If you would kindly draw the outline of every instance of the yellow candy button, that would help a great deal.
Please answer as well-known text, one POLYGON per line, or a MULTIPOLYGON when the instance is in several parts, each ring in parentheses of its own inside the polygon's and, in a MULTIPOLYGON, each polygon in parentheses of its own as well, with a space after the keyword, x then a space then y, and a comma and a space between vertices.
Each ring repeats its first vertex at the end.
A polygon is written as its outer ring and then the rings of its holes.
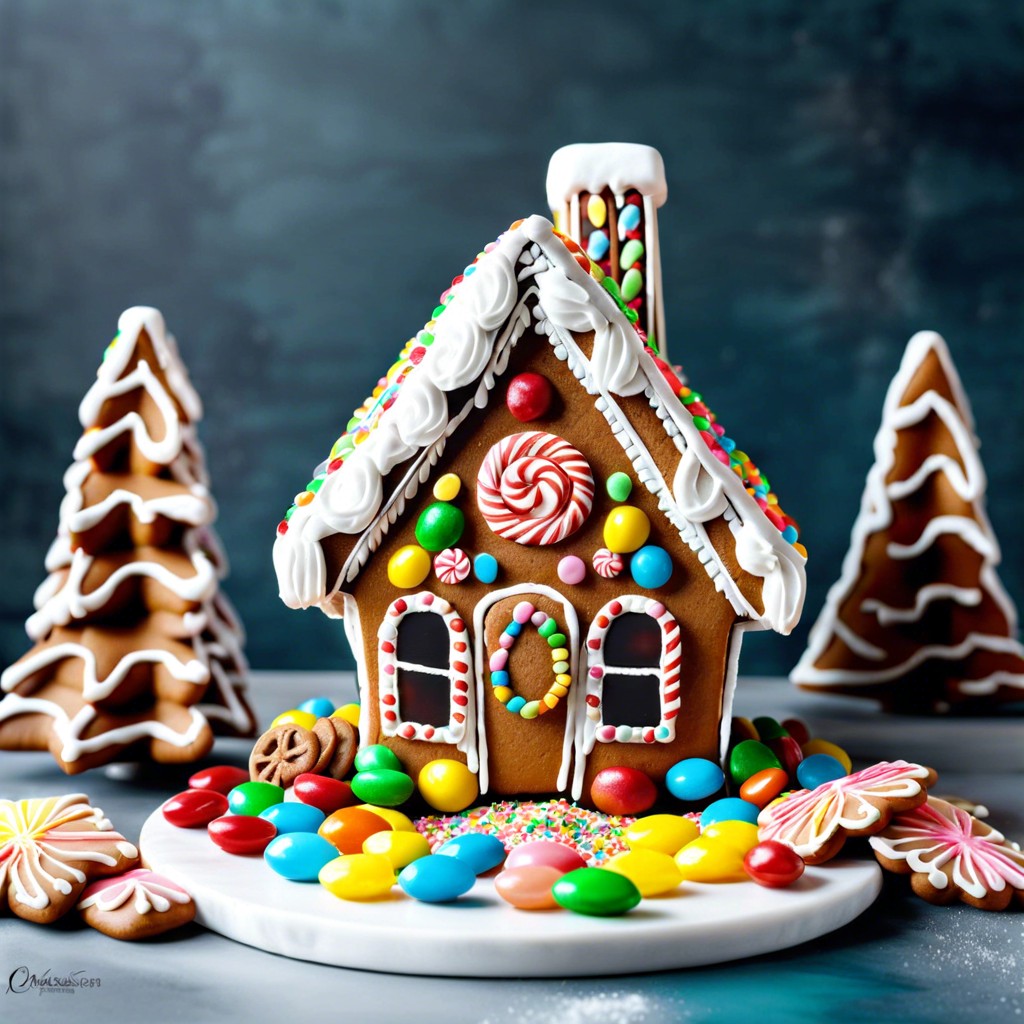
POLYGON ((311 713, 295 709, 291 709, 280 714, 271 722, 271 728, 289 724, 298 726, 307 729, 312 729, 316 723, 317 717, 311 713))
POLYGON ((624 505, 613 509, 606 518, 603 529, 603 537, 606 548, 613 553, 629 553, 637 550, 644 545, 650 534, 650 523, 646 514, 636 506, 624 505))
POLYGON ((460 492, 462 483, 460 477, 453 473, 448 473, 441 476, 436 482, 433 488, 433 495, 436 500, 443 501, 451 501, 455 499, 460 492))
POLYGON ((407 545, 398 549, 389 560, 387 569, 389 581, 396 587, 407 589, 419 586, 427 576, 431 568, 431 557, 424 549, 416 545, 407 545))

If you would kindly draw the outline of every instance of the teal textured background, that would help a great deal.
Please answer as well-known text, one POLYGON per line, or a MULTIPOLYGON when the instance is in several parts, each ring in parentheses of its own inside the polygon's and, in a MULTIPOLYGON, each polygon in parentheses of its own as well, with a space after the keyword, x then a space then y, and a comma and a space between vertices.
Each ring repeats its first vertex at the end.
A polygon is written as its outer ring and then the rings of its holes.
POLYGON ((279 605, 270 557, 275 523, 402 342, 423 323, 448 280, 515 217, 545 210, 543 177, 550 152, 566 142, 620 139, 654 144, 664 154, 671 196, 660 216, 669 346, 739 443, 761 463, 807 539, 811 588, 804 624, 793 638, 751 637, 743 670, 781 673, 791 667, 847 546, 886 386, 911 332, 928 326, 946 334, 974 402, 991 482, 991 514, 1004 548, 1004 579, 1015 596, 1024 594, 1019 521, 1024 243, 1024 8, 1019 2, 797 2, 549 3, 244 0, 148 1, 0 0, 0 426, 3 519, 0 657, 9 662, 25 648, 22 626, 56 522, 63 473, 79 430, 75 413, 123 306, 147 302, 163 309, 208 409, 203 429, 233 573, 228 588, 249 627, 251 660, 260 667, 325 668, 351 664, 338 624, 279 605))

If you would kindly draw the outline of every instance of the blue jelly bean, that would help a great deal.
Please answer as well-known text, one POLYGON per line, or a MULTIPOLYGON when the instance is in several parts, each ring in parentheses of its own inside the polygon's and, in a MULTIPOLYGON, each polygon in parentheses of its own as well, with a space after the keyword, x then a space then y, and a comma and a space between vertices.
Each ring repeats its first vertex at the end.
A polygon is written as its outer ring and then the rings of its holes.
POLYGON ((478 875, 482 874, 503 863, 506 853, 503 843, 496 836, 479 833, 467 833, 449 840, 435 851, 436 855, 454 857, 464 862, 478 875))
POLYGON ((526 704, 525 698, 518 696, 514 696, 507 702, 506 707, 509 711, 516 713, 526 704))
POLYGON ((622 210, 619 216, 619 226, 625 231, 631 231, 636 229, 639 225, 641 217, 639 207, 633 204, 628 204, 622 210))
POLYGON ((421 858, 406 866, 398 876, 398 884, 412 898, 425 902, 446 902, 456 899, 471 889, 476 880, 476 875, 470 866, 461 859, 449 856, 441 857, 430 855, 421 858))
POLYGON ((277 804, 261 812, 259 816, 273 823, 279 834, 311 832, 316 833, 326 817, 324 813, 317 807, 297 801, 290 801, 277 804))
POLYGON ((812 754, 801 761, 797 766, 797 780, 803 789, 814 789, 823 784, 844 777, 847 773, 843 765, 835 758, 827 754, 812 754))
POLYGON ((720 791, 724 783, 724 772, 717 763, 703 758, 690 758, 677 762, 666 772, 665 783, 670 793, 678 799, 689 802, 694 802, 707 799, 720 791))
POLYGON ((665 585, 671 577, 673 570, 672 558, 665 549, 655 545, 646 545, 634 553, 630 562, 630 570, 633 578, 637 585, 647 589, 656 589, 665 585))
POLYGON ((483 583, 488 584, 492 583, 496 580, 498 571, 498 564, 496 559, 491 555, 487 553, 483 553, 476 556, 474 563, 474 572, 478 580, 483 583))
POLYGON ((608 252, 610 245, 609 238, 605 231, 601 230, 594 230, 590 235, 588 241, 587 254, 591 260, 600 261, 608 252))
POLYGON ((508 671, 504 670, 495 670, 490 673, 490 681, 492 686, 509 686, 510 680, 510 675, 508 671))
POLYGON ((726 797, 715 801, 708 805, 702 813, 700 823, 702 829, 716 822, 725 821, 745 821, 756 825, 760 809, 754 804, 736 797, 726 797))
POLYGON ((294 832, 275 837, 267 846, 264 852, 264 858, 269 866, 278 874, 292 881, 313 882, 317 881, 320 870, 329 862, 338 857, 338 848, 316 833, 294 832))
POLYGON ((798 531, 792 526, 788 524, 782 532, 782 538, 791 544, 796 542, 798 538, 798 531))
POLYGON ((519 623, 514 621, 505 626, 504 632, 510 636, 514 637, 518 637, 522 630, 522 625, 519 623))
POLYGON ((310 698, 298 705, 298 710, 310 713, 318 718, 331 716, 336 708, 333 702, 325 697, 310 698))

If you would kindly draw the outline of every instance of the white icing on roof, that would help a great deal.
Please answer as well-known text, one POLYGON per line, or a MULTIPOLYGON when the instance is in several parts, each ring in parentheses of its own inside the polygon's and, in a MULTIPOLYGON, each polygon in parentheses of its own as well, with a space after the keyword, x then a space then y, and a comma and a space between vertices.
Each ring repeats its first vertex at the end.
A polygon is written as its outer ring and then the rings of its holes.
POLYGON ((606 186, 616 194, 621 194, 632 188, 651 198, 656 207, 662 206, 667 198, 667 186, 662 157, 654 147, 629 143, 577 143, 560 148, 550 158, 547 177, 547 201, 550 209, 557 210, 575 194, 582 191, 600 193, 606 186))

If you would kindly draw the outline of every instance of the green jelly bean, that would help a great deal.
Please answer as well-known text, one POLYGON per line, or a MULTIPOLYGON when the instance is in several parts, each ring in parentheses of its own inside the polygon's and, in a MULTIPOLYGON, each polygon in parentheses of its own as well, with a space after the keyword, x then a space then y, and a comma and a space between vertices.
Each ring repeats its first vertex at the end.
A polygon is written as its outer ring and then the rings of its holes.
POLYGON ((645 251, 643 243, 635 239, 627 241, 620 253, 620 268, 625 271, 632 268, 633 264, 637 262, 643 258, 645 251))
POLYGON ((601 868, 585 867, 568 872, 555 882, 552 893, 557 903, 569 910, 588 916, 616 916, 624 914, 639 904, 641 895, 635 884, 624 875, 601 868))
POLYGON ((639 295, 643 287, 643 277, 640 271, 636 267, 631 267, 625 274, 621 283, 621 292, 623 300, 627 302, 631 301, 639 295))
POLYGON ((606 490, 609 496, 616 502, 625 502, 629 497, 633 488, 633 484, 631 479, 625 472, 616 472, 610 475, 606 483, 606 490))
POLYGON ((729 773, 734 785, 739 786, 756 773, 769 768, 782 768, 781 762, 768 746, 758 740, 743 740, 735 746, 729 756, 729 773))
POLYGON ((465 516, 459 507, 447 502, 435 502, 426 507, 420 515, 415 528, 415 535, 418 542, 426 551, 438 552, 456 545, 461 537, 465 526, 465 516))
POLYGON ((546 639, 548 639, 558 631, 558 626, 556 621, 552 618, 548 618, 538 629, 539 634, 546 639))
POLYGON ((397 755, 389 748, 381 744, 364 746, 355 756, 354 765, 357 772, 369 771, 379 769, 386 769, 398 772, 402 771, 403 767, 397 755))
POLYGON ((402 804, 410 798, 415 787, 412 778, 403 772, 384 768, 361 771, 354 776, 351 783, 352 792, 360 800, 365 803, 383 807, 393 807, 402 804))
POLYGON ((553 633, 546 638, 549 646, 554 649, 561 647, 566 644, 566 636, 562 633, 553 633))
POLYGON ((776 720, 769 716, 761 716, 753 719, 753 724, 757 731, 760 740, 765 741, 789 735, 788 731, 776 720))
POLYGON ((230 811, 235 815, 258 816, 263 811, 270 807, 280 803, 284 800, 285 792, 283 788, 277 785, 262 781, 250 781, 238 785, 229 792, 228 797, 230 811))

